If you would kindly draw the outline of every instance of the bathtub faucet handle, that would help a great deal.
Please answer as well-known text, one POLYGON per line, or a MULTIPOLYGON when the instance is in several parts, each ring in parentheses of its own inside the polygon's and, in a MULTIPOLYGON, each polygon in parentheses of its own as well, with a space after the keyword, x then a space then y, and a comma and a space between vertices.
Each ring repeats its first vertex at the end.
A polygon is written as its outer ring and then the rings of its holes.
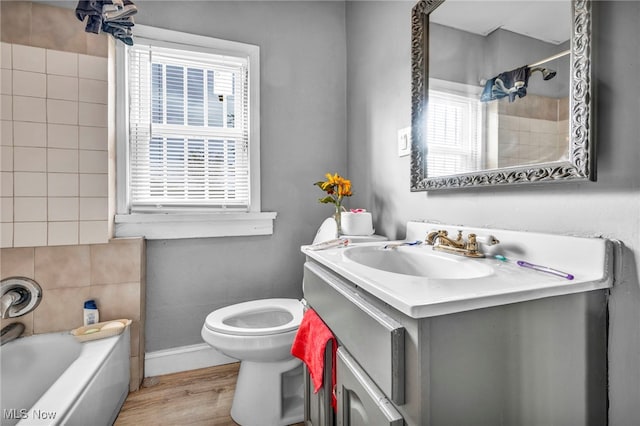
POLYGON ((26 314, 34 310, 40 303, 42 296, 42 289, 35 281, 24 277, 12 277, 1 280, 0 285, 0 316, 2 319, 18 317, 26 314))
POLYGON ((1 318, 4 319, 9 318, 8 312, 11 306, 17 304, 22 297, 17 291, 11 290, 2 295, 0 299, 0 310, 1 318))

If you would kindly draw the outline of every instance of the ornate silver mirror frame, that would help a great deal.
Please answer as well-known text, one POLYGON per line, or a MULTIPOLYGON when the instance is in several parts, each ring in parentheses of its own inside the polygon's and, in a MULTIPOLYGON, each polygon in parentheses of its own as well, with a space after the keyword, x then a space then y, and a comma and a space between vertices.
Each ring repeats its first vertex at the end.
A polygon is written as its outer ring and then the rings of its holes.
POLYGON ((412 9, 412 100, 411 191, 425 191, 439 189, 461 188, 500 185, 583 180, 596 181, 596 152, 593 137, 591 58, 591 7, 590 0, 572 0, 573 30, 571 41, 571 66, 569 110, 570 115, 569 122, 570 145, 568 160, 514 167, 490 169, 476 172, 435 177, 428 177, 426 168, 427 158, 425 127, 426 109, 428 101, 429 53, 429 14, 444 2, 444 0, 420 0, 412 9))

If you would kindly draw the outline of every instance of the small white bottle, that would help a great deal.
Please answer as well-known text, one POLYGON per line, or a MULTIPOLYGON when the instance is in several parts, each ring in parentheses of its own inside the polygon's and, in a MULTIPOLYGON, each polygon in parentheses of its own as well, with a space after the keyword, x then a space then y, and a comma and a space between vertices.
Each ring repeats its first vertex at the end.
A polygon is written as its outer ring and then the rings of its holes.
POLYGON ((99 321, 99 312, 95 300, 87 300, 84 304, 83 314, 84 316, 84 324, 85 326, 98 323, 99 321))

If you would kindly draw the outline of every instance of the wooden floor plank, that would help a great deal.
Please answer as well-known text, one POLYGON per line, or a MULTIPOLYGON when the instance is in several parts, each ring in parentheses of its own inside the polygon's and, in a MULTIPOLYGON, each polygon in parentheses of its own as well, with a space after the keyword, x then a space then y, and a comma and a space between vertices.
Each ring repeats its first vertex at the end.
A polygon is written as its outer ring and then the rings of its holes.
MULTIPOLYGON (((202 426, 238 426, 230 416, 230 412, 240 363, 224 365, 153 377, 145 379, 140 389, 129 394, 115 422, 115 426, 173 426, 177 425, 202 426)), ((304 424, 299 422, 296 426, 304 424)))
POLYGON ((159 376, 145 379, 140 390, 129 394, 115 423, 116 426, 173 425, 195 425, 238 426, 230 417, 230 410, 236 383, 239 363, 225 365, 159 376))

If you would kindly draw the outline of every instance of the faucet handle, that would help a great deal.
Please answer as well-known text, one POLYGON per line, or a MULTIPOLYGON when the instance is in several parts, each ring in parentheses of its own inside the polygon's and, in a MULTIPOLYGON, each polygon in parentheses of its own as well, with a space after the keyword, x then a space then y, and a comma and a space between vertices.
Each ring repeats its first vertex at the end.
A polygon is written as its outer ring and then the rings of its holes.
POLYGON ((40 303, 42 296, 42 290, 39 284, 35 281, 29 278, 16 276, 3 279, 0 283, 0 292, 1 310, 0 315, 3 319, 17 317, 27 314, 36 308, 40 303))
POLYGON ((476 236, 477 243, 478 242, 489 246, 493 245, 498 244, 501 242, 492 235, 487 235, 485 236, 476 236))
POLYGON ((468 234, 468 240, 467 238, 466 248, 469 252, 476 253, 478 252, 479 248, 477 240, 477 235, 473 233, 469 233, 471 234, 468 234))

